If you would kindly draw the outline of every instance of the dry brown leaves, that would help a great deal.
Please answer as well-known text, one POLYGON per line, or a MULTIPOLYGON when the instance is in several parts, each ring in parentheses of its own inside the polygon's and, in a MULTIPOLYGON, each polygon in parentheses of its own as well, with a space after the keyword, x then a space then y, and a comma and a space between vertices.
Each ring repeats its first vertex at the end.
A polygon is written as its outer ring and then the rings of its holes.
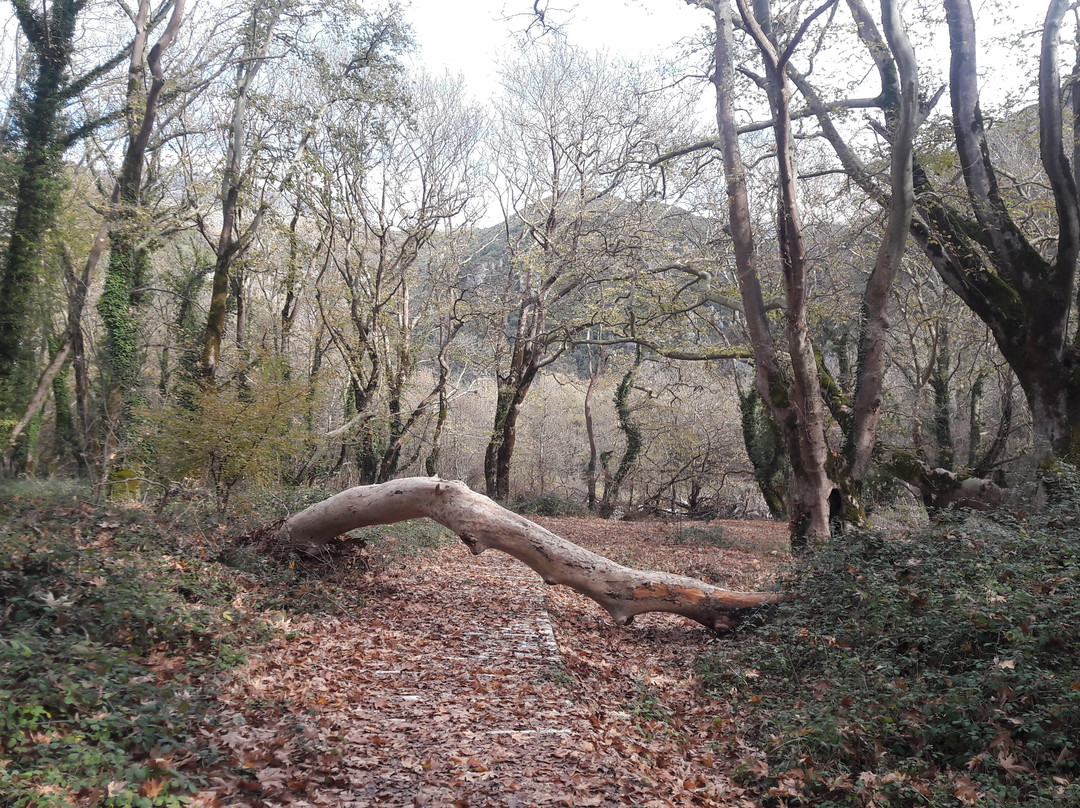
MULTIPOLYGON (((220 699, 219 727, 204 730, 204 742, 249 777, 222 775, 196 797, 193 805, 492 806, 738 806, 755 804, 725 773, 731 762, 720 751, 733 733, 725 704, 704 699, 693 678, 692 660, 713 638, 704 628, 678 617, 644 615, 630 628, 618 628, 596 604, 563 587, 544 587, 536 575, 509 557, 491 551, 475 559, 461 545, 436 550, 360 582, 365 604, 352 614, 297 622, 234 675, 220 699)), ((547 528, 618 561, 701 577, 722 585, 750 589, 764 584, 784 556, 672 544, 669 525, 543 518, 547 528)), ((732 530, 784 531, 772 523, 728 523, 732 530)))

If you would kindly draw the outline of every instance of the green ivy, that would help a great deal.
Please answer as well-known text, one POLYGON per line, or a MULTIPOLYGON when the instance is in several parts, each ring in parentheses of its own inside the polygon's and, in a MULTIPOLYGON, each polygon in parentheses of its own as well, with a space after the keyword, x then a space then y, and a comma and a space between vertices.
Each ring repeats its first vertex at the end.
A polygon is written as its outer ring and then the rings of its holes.
POLYGON ((907 537, 857 533, 818 549, 801 561, 791 584, 794 596, 767 625, 745 629, 729 644, 700 659, 700 669, 707 688, 730 695, 745 712, 753 741, 763 750, 769 774, 756 781, 766 793, 796 792, 793 804, 906 806, 952 804, 969 796, 986 806, 1080 804, 1080 543, 1080 486, 1073 471, 1052 481, 1058 501, 1048 512, 1022 519, 1006 514, 956 516, 907 537))
POLYGON ((92 794, 105 806, 179 806, 196 787, 177 762, 185 756, 193 723, 205 711, 213 673, 242 661, 240 642, 266 636, 261 624, 247 622, 229 606, 238 591, 235 578, 196 558, 180 555, 164 528, 145 522, 141 512, 98 511, 58 492, 52 504, 37 502, 22 488, 6 486, 0 534, 0 685, 0 804, 7 806, 70 805, 92 794))

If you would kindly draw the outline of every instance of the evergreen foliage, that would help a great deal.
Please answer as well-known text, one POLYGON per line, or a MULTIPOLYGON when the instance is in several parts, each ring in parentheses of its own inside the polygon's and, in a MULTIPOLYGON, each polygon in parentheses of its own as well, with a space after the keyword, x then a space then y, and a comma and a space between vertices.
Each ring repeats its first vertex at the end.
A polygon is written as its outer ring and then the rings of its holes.
POLYGON ((68 133, 62 113, 72 91, 67 74, 79 15, 87 0, 55 0, 48 9, 39 11, 24 0, 12 0, 33 61, 32 75, 18 91, 13 134, 22 151, 18 164, 15 204, 7 248, 0 274, 0 399, 10 410, 22 399, 29 381, 26 363, 32 341, 30 337, 34 330, 31 317, 34 290, 40 276, 43 237, 55 221, 63 184, 61 161, 67 142, 68 133))
POLYGON ((801 560, 789 585, 796 598, 781 605, 773 621, 737 632, 730 643, 702 658, 700 667, 707 688, 731 694, 765 760, 744 760, 744 777, 769 795, 765 804, 837 806, 907 806, 952 804, 954 800, 993 806, 1078 804, 1080 748, 1080 476, 1068 469, 1048 481, 1059 500, 1048 512, 1030 516, 956 514, 915 534, 887 536, 863 532, 820 547, 801 560))
POLYGON ((0 628, 0 802, 15 808, 80 804, 178 806, 197 785, 179 770, 180 761, 192 754, 213 757, 210 751, 199 752, 189 733, 208 706, 209 676, 242 661, 241 645, 266 635, 265 627, 230 608, 230 602, 242 588, 240 579, 173 545, 170 531, 146 521, 142 513, 95 512, 68 489, 6 486, 0 496, 0 599, 6 606, 0 628), (155 670, 154 659, 182 657, 182 664, 155 670), (83 535, 78 525, 94 519, 96 536, 83 535))

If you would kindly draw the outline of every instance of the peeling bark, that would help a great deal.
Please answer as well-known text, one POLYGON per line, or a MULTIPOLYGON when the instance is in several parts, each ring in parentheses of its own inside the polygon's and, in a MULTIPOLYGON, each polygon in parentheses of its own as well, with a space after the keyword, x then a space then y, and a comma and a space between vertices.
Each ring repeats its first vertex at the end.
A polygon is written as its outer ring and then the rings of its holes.
POLYGON ((682 615, 719 632, 732 628, 746 611, 764 605, 778 603, 784 596, 769 592, 741 592, 719 588, 698 580, 673 574, 630 569, 589 551, 504 508, 458 481, 414 477, 346 490, 291 517, 278 528, 273 541, 298 551, 314 555, 343 533, 357 528, 427 517, 455 532, 475 556, 490 548, 509 554, 534 570, 548 583, 568 586, 602 605, 618 625, 629 625, 638 613, 667 612, 682 615))

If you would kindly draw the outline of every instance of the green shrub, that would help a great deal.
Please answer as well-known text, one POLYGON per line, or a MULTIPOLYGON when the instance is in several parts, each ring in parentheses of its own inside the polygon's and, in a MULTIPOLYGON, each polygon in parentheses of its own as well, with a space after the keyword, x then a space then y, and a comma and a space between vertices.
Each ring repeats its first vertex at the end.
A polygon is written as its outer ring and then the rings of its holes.
POLYGON ((537 497, 513 502, 508 505, 509 509, 519 514, 527 516, 565 517, 584 517, 592 515, 588 508, 584 503, 552 493, 546 493, 537 497))
POLYGON ((311 391, 307 381, 289 378, 280 363, 258 362, 244 386, 233 381, 215 385, 191 384, 182 390, 178 402, 139 412, 145 430, 140 443, 139 460, 173 481, 188 478, 206 481, 212 489, 223 514, 226 510, 235 491, 244 487, 278 485, 287 470, 305 450, 306 429, 303 417, 310 401, 311 391))
POLYGON ((1006 514, 957 516, 910 536, 889 538, 862 532, 822 547, 800 562, 791 586, 797 598, 781 605, 772 622, 746 629, 699 661, 704 685, 736 701, 749 723, 749 736, 764 752, 768 775, 760 763, 747 762, 747 779, 757 778, 769 804, 910 806, 981 802, 985 805, 1080 805, 1080 502, 1074 476, 1055 481, 1060 501, 1050 512, 1021 522, 1006 514))

